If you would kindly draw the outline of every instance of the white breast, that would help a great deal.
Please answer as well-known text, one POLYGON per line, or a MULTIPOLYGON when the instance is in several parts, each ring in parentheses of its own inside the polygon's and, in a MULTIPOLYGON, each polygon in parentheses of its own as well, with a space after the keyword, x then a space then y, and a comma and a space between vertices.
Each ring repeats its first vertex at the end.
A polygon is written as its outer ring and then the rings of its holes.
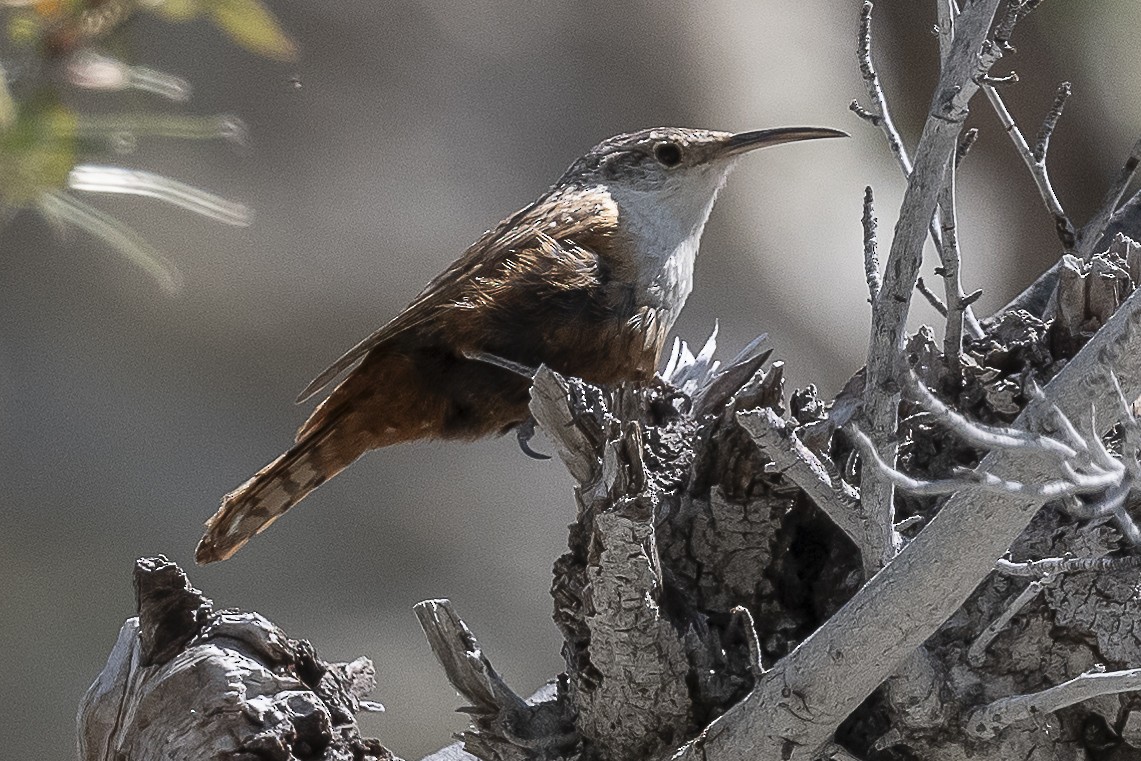
POLYGON ((646 304, 658 309, 659 318, 665 325, 667 330, 671 328, 692 289, 694 264, 700 243, 700 229, 693 234, 681 241, 673 244, 672 250, 665 248, 649 251, 644 254, 639 269, 639 290, 646 299, 646 304))

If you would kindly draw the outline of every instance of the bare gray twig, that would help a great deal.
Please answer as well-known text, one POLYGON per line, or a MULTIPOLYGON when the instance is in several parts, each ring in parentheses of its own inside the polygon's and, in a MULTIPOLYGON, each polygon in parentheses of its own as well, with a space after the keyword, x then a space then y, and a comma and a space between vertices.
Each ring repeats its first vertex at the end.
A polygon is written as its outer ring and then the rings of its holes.
POLYGON ((850 106, 851 110, 859 116, 882 130, 892 152, 906 177, 912 172, 911 160, 891 117, 885 96, 871 57, 871 16, 874 5, 870 0, 866 0, 863 4, 858 41, 858 52, 860 69, 870 103, 868 108, 863 108, 854 100, 850 106))
POLYGON ((963 135, 956 150, 954 162, 955 167, 958 168, 977 140, 979 135, 979 130, 976 128, 970 128, 963 135))
POLYGON ((980 667, 985 663, 986 651, 990 644, 1007 626, 1017 613, 1030 602, 1037 597, 1045 584, 1051 582, 1052 576, 1032 582, 1012 601, 1002 613, 983 630, 968 649, 967 659, 970 664, 976 668, 980 667))
MULTIPOLYGON (((865 0, 862 11, 858 42, 858 55, 860 68, 871 105, 868 109, 863 107, 854 99, 849 107, 858 117, 881 129, 896 160, 905 178, 912 173, 912 161, 891 116, 886 97, 874 66, 871 55, 871 16, 874 5, 870 0, 865 0)), ((936 247, 941 247, 942 243, 938 226, 933 218, 929 227, 929 232, 936 247)), ((953 28, 953 20, 941 26, 940 41, 942 47, 946 38, 948 46, 953 28)), ((944 5, 949 9, 954 0, 940 0, 940 8, 944 5)))
MULTIPOLYGON (((933 419, 946 427, 966 443, 979 449, 990 450, 999 448, 1049 452, 1063 459, 1076 459, 1079 453, 1087 450, 1083 439, 1068 443, 1047 436, 1016 428, 991 426, 970 420, 946 405, 927 388, 914 373, 908 373, 906 377, 909 392, 933 419)), ((1067 434, 1078 434, 1072 423, 1052 404, 1051 420, 1059 423, 1067 434)))
POLYGON ((1118 175, 1107 191, 1098 210, 1082 229, 1078 235, 1078 243, 1077 254, 1086 261, 1093 255, 1095 246, 1105 233, 1122 197, 1141 165, 1141 139, 1138 139, 1134 144, 1118 175))
MULTIPOLYGON (((962 492, 1016 496, 1027 499, 1045 501, 1081 494, 1099 493, 1120 485, 1124 477, 1124 472, 1095 470, 1091 472, 1078 472, 1066 462, 1061 465, 1062 479, 1046 479, 1024 482, 1001 478, 991 473, 978 470, 963 471, 956 477, 930 481, 913 478, 894 468, 881 457, 868 436, 854 426, 849 432, 865 457, 896 486, 914 495, 939 496, 962 492)), ((1107 507, 1107 513, 1113 508, 1107 507)))
POLYGON ((1055 222, 1055 229, 1065 251, 1073 251, 1077 240, 1077 234, 1074 227, 1053 190, 1046 164, 1046 152, 1048 141, 1042 145, 1041 158, 1037 158, 1035 151, 1032 151, 997 90, 992 86, 984 84, 983 89, 1002 125, 1010 137, 1017 151, 1029 170, 1042 199, 1055 222))
POLYGON ((1141 690, 1141 668, 1109 672, 1102 670, 1089 671, 1063 683, 1039 692, 1002 698, 972 711, 965 723, 968 732, 984 739, 993 737, 1002 729, 1012 724, 1041 714, 1050 713, 1086 700, 1103 695, 1141 690))
MULTIPOLYGON (((986 38, 999 0, 978 0, 955 20, 955 35, 940 78, 936 97, 919 143, 884 272, 883 287, 872 308, 872 335, 869 345, 864 402, 859 425, 868 432, 885 460, 894 461, 899 392, 897 363, 903 343, 911 297, 922 261, 922 251, 945 180, 945 170, 957 147, 970 100, 980 87, 980 81, 1002 54, 998 46, 986 38)), ((883 534, 883 561, 889 560, 899 546, 894 529, 893 485, 889 479, 865 470, 861 493, 868 515, 876 515, 883 534)))
POLYGON ((1011 84, 1015 84, 1020 81, 1017 73, 1013 71, 1005 75, 998 76, 994 75, 988 75, 983 78, 983 83, 988 86, 997 87, 1011 84))
POLYGON ((1106 571, 1129 570, 1141 567, 1141 557, 1135 556, 1123 557, 1074 557, 1048 558, 1024 562, 1015 562, 1001 558, 996 564, 996 571, 1007 576, 1027 577, 1040 579, 1065 573, 1096 571, 1106 571))
POLYGON ((760 678, 765 672, 762 649, 758 636, 754 620, 748 608, 743 606, 735 606, 730 613, 736 618, 744 633, 748 647, 750 668, 755 678, 760 678))
MULTIPOLYGON (((942 235, 942 245, 937 248, 941 263, 939 271, 944 284, 944 297, 947 309, 946 315, 943 347, 944 359, 951 371, 957 375, 961 372, 962 339, 967 308, 963 291, 960 267, 961 259, 957 233, 956 198, 956 174, 955 163, 952 158, 946 169, 945 184, 939 199, 940 228, 942 235)), ((982 337, 982 331, 972 317, 971 323, 975 337, 982 337)))
POLYGON ((936 0, 937 25, 935 30, 938 40, 941 69, 950 54, 955 34, 954 22, 958 12, 954 0, 936 0))
POLYGON ((1010 43, 1010 38, 1017 23, 1037 7, 1043 0, 1012 0, 1008 3, 1006 12, 1001 20, 996 26, 994 33, 994 41, 1005 51, 1014 50, 1010 43))
POLYGON ((1039 130, 1032 155, 1036 163, 1044 163, 1050 140, 1064 109, 1065 104, 1072 93, 1072 86, 1070 82, 1064 82, 1059 85, 1054 101, 1039 130))
POLYGON ((784 420, 769 408, 760 408, 738 413, 737 419, 770 459, 778 471, 793 483, 843 531, 863 553, 870 550, 864 526, 867 519, 860 510, 859 496, 851 486, 841 480, 833 481, 827 469, 787 426, 784 420))
MULTIPOLYGON (((990 426, 971 421, 945 405, 926 388, 912 372, 907 377, 911 393, 929 416, 965 442, 978 449, 1020 451, 1052 460, 1055 464, 1052 473, 1062 475, 1030 483, 1010 481, 979 470, 958 472, 955 477, 932 481, 915 479, 897 470, 883 459, 867 436, 852 426, 849 431, 863 455, 897 486, 915 494, 940 495, 962 490, 985 492, 997 491, 1031 498, 1052 499, 1099 493, 1098 501, 1090 511, 1092 516, 1112 515, 1133 544, 1139 543, 1138 531, 1123 507, 1125 500, 1141 479, 1141 466, 1135 457, 1114 458, 1106 449, 1099 434, 1094 409, 1089 412, 1090 429, 1085 439, 1080 437, 1075 426, 1055 405, 1049 405, 1050 417, 1068 442, 1020 429, 990 426)), ((1130 406, 1119 399, 1121 429, 1127 441, 1141 437, 1130 406)), ((1110 371, 1115 391, 1120 387, 1110 371)))
MULTIPOLYGON (((944 359, 953 373, 958 374, 961 370, 962 336, 965 324, 972 337, 981 338, 983 333, 963 295, 960 267, 961 259, 957 231, 956 196, 956 168, 977 135, 977 129, 966 133, 959 141, 945 170, 944 186, 938 202, 939 229, 941 237, 933 237, 941 263, 940 274, 944 283, 945 305, 944 359)), ((954 0, 936 0, 941 69, 948 66, 954 40, 956 8, 954 0)))
POLYGON ((941 298, 931 290, 922 277, 917 277, 916 289, 941 316, 947 317, 947 306, 943 302, 941 298))
POLYGON ((865 274, 871 302, 875 301, 879 294, 881 286, 876 233, 877 221, 875 216, 873 192, 871 186, 867 186, 865 190, 862 219, 863 233, 863 243, 865 274))

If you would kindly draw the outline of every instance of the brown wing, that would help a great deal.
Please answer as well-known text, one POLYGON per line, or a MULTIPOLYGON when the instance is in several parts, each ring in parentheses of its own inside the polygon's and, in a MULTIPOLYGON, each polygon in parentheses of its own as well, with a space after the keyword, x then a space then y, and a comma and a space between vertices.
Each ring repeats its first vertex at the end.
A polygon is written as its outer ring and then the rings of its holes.
POLYGON ((309 398, 363 358, 373 349, 412 329, 433 321, 445 311, 459 307, 458 317, 468 310, 480 310, 503 302, 502 295, 514 286, 535 288, 545 283, 556 288, 577 289, 591 286, 599 275, 590 249, 604 242, 599 238, 612 235, 617 228, 617 210, 608 195, 595 189, 566 188, 553 192, 501 222, 496 228, 486 233, 446 270, 431 281, 417 297, 394 319, 357 344, 316 377, 298 396, 298 403, 309 398))

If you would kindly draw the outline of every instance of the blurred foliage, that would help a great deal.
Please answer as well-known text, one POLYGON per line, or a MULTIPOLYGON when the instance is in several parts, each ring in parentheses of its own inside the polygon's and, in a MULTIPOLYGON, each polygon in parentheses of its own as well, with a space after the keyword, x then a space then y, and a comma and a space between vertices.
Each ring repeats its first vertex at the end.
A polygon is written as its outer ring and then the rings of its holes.
POLYGON ((75 137, 76 115, 45 93, 18 108, 8 96, 3 120, 4 128, 0 135, 0 203, 13 207, 33 206, 43 193, 65 187, 70 170, 77 163, 75 137))
POLYGON ((109 45, 136 12, 150 12, 176 24, 207 17, 232 40, 250 52, 277 60, 290 60, 296 56, 296 46, 260 0, 0 0, 6 42, 21 62, 16 68, 0 57, 0 221, 20 209, 35 208, 55 222, 77 226, 100 239, 138 265, 167 290, 179 289, 179 270, 129 226, 80 200, 73 191, 130 194, 155 198, 227 224, 248 225, 251 212, 244 206, 149 171, 84 162, 131 152, 140 136, 241 141, 245 133, 240 121, 229 116, 195 117, 169 111, 140 111, 113 115, 79 112, 66 103, 73 89, 111 93, 134 90, 175 102, 189 100, 191 85, 182 78, 104 54, 96 46, 109 45), (16 82, 9 73, 17 68, 25 74, 16 82))
POLYGON ((173 22, 186 22, 202 16, 209 18, 235 42, 253 53, 279 60, 292 60, 296 55, 296 45, 282 29, 269 9, 258 0, 0 0, 0 6, 7 6, 11 13, 6 25, 8 37, 15 42, 38 45, 48 55, 65 54, 97 41, 115 31, 137 11, 151 12, 173 22))
POLYGON ((250 51, 277 60, 293 60, 296 56, 296 46, 284 32, 270 11, 259 0, 161 0, 145 4, 157 13, 173 21, 184 21, 203 15, 207 16, 238 44, 250 51))

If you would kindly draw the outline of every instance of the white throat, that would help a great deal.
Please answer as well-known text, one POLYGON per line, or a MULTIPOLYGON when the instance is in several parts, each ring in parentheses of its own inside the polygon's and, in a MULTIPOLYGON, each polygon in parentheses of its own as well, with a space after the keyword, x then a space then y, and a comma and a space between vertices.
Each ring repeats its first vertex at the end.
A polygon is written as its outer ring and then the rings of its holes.
POLYGON ((692 289, 694 265, 704 227, 728 171, 713 171, 703 176, 679 178, 678 182, 670 187, 648 192, 617 183, 610 186, 609 191, 618 205, 624 230, 634 243, 634 251, 638 298, 642 305, 654 308, 667 330, 671 328, 692 289))

